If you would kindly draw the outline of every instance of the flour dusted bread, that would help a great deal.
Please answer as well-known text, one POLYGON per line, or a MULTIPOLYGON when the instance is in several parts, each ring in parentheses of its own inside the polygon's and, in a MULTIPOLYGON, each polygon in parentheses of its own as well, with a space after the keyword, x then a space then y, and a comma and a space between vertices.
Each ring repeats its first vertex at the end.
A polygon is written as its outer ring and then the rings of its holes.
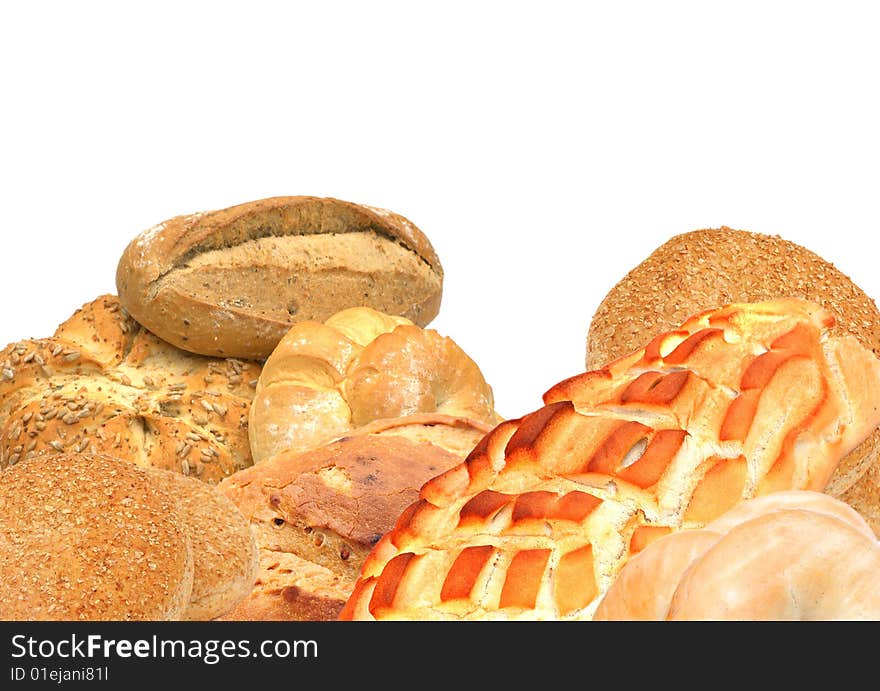
POLYGON ((54 454, 30 458, 0 472, 0 620, 166 620, 179 618, 188 606, 193 580, 193 551, 177 505, 172 495, 155 486, 143 471, 129 463, 101 455, 75 454, 54 454))
MULTIPOLYGON (((636 266, 611 289, 601 302, 589 326, 586 363, 588 369, 595 369, 633 350, 657 335, 674 327, 691 314, 733 302, 751 302, 786 297, 802 298, 818 303, 835 317, 834 334, 853 334, 864 347, 880 356, 880 314, 873 300, 847 276, 832 264, 808 249, 780 237, 722 227, 695 231, 674 236, 636 266)), ((843 459, 830 479, 826 491, 845 500, 866 517, 877 531, 880 527, 880 431, 875 431, 843 459)))
POLYGON ((81 307, 49 338, 26 340, 8 345, 0 354, 0 470, 41 453, 81 452, 104 453, 145 466, 165 468, 212 483, 252 463, 247 431, 249 409, 261 368, 257 362, 201 357, 175 348, 140 326, 126 313, 115 296, 105 295, 81 307))
POLYGON ((433 440, 443 436, 447 445, 472 448, 479 438, 474 432, 497 423, 493 393, 476 363, 456 343, 432 329, 424 329, 401 317, 386 314, 363 306, 340 311, 323 322, 309 321, 294 324, 266 361, 258 381, 249 420, 249 440, 256 464, 284 451, 303 451, 372 426, 390 433, 417 434, 429 431, 433 440))
POLYGON ((150 482, 171 496, 177 506, 181 526, 190 541, 193 554, 193 579, 191 593, 186 607, 179 617, 185 620, 209 620, 217 618, 229 611, 250 593, 256 573, 258 558, 256 543, 249 522, 229 499, 214 486, 176 472, 155 468, 148 468, 143 471, 148 474, 150 482))
POLYGON ((224 619, 275 619, 320 620, 335 619, 353 588, 365 557, 406 506, 416 499, 422 483, 461 462, 461 457, 430 443, 413 441, 402 436, 358 435, 341 439, 305 452, 285 452, 225 479, 219 486, 253 524, 261 554, 261 567, 252 593, 224 619))
POLYGON ((342 309, 364 305, 386 313, 403 316, 424 327, 438 312, 442 296, 443 268, 427 236, 407 219, 391 211, 334 199, 308 196, 284 196, 248 202, 220 210, 175 217, 141 233, 127 246, 117 266, 116 283, 122 304, 146 327, 178 348, 206 355, 264 360, 294 323, 305 320, 323 321, 342 309))
POLYGON ((880 425, 880 361, 853 337, 832 335, 834 317, 816 304, 795 298, 755 303, 739 303, 699 313, 625 357, 556 385, 544 395, 545 407, 519 419, 504 421, 482 440, 463 463, 424 484, 419 495, 367 557, 353 592, 339 616, 344 619, 588 619, 628 558, 665 534, 704 526, 743 500, 783 489, 822 490, 841 458, 880 425))

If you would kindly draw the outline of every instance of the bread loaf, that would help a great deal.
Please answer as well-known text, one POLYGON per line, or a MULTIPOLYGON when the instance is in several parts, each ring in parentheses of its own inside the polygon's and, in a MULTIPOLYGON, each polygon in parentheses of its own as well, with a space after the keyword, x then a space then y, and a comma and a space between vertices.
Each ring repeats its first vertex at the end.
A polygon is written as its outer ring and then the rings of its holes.
POLYGON ((193 554, 193 577, 191 593, 186 607, 179 617, 184 620, 209 620, 217 618, 229 611, 250 593, 256 575, 258 560, 257 547, 250 523, 230 500, 216 487, 179 473, 157 468, 146 468, 150 483, 169 494, 176 504, 181 526, 190 541, 193 554))
POLYGON ((353 587, 367 554, 408 504, 415 500, 422 483, 461 462, 461 457, 430 443, 418 442, 401 436, 363 435, 344 438, 308 451, 282 453, 223 480, 219 486, 253 524, 261 554, 261 567, 252 593, 223 619, 237 620, 335 620, 353 587))
POLYGON ((261 369, 259 363, 197 356, 173 347, 138 325, 120 306, 116 296, 105 295, 83 306, 49 338, 13 342, 0 353, 0 470, 39 453, 81 452, 104 453, 141 465, 167 468, 211 483, 252 464, 247 431, 250 404, 261 369))
POLYGON ((152 483, 145 472, 131 464, 105 456, 78 454, 46 454, 24 460, 0 473, 0 620, 167 620, 180 618, 188 605, 192 589, 194 568, 193 553, 182 516, 172 495, 152 483))
POLYGON ((323 321, 342 309, 361 305, 405 317, 424 327, 438 312, 442 296, 443 268, 429 239, 407 219, 389 211, 330 198, 293 196, 269 198, 245 203, 225 209, 172 218, 140 234, 127 246, 117 266, 116 283, 121 302, 144 327, 181 349, 205 355, 254 359, 266 359, 293 323, 305 320, 323 321))
POLYGON ((833 336, 834 317, 816 304, 793 298, 759 303, 735 304, 697 314, 673 330, 659 335, 642 348, 601 368, 559 383, 544 394, 545 407, 521 418, 501 423, 479 443, 463 463, 428 482, 369 555, 339 619, 587 619, 628 558, 665 533, 703 527, 742 500, 783 489, 822 489, 841 458, 880 425, 880 360, 851 336, 833 336))
POLYGON ((767 494, 741 503, 701 529, 671 533, 656 540, 627 562, 599 604, 593 620, 880 620, 880 542, 863 518, 847 504, 826 494, 799 490, 767 494))
MULTIPOLYGON (((836 317, 833 334, 853 334, 864 347, 880 356, 880 313, 872 299, 832 264, 808 249, 779 237, 722 227, 695 231, 675 236, 656 249, 613 287, 601 302, 589 326, 586 364, 588 369, 595 369, 631 351, 660 333, 672 328, 689 315, 732 302, 752 302, 784 297, 802 298, 818 303, 836 317)), ((844 458, 830 479, 826 492, 845 500, 867 518, 875 530, 880 530, 880 435, 879 429, 844 458)))
POLYGON ((400 418, 407 418, 410 433, 419 425, 433 425, 432 419, 411 417, 422 414, 444 416, 447 422, 457 417, 462 423, 440 425, 448 442, 462 447, 476 443, 473 428, 497 423, 493 393, 476 363, 449 337, 442 336, 433 329, 422 329, 403 317, 388 315, 366 307, 345 309, 329 317, 325 322, 305 321, 294 325, 265 362, 250 411, 249 440, 256 464, 284 451, 305 451, 373 424, 401 429, 400 418))

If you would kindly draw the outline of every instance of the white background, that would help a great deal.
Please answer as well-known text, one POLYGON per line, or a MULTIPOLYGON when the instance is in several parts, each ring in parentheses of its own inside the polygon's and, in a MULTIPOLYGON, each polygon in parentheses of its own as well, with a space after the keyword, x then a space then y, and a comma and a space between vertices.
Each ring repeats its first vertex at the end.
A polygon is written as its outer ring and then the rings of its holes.
POLYGON ((48 335, 81 304, 114 289, 118 256, 136 233, 169 217, 275 195, 311 194, 386 207, 408 217, 430 237, 446 270, 443 305, 432 326, 455 340, 476 360, 494 389, 499 413, 513 418, 540 406, 540 395, 555 382, 583 370, 586 332, 597 303, 622 275, 675 233, 722 225, 779 235, 814 250, 846 273, 872 297, 880 295, 876 245, 880 191, 880 25, 869 2, 447 2, 297 2, 3 3, 0 10, 0 229, 0 343, 48 335))

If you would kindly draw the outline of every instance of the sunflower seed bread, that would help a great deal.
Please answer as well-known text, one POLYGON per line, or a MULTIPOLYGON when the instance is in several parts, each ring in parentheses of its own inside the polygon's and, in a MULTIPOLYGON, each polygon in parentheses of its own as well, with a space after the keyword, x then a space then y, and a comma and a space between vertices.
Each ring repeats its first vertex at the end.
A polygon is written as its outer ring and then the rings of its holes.
POLYGON ((166 343, 136 323, 112 295, 102 296, 84 305, 58 328, 52 337, 14 342, 0 352, 0 470, 43 452, 104 453, 141 465, 169 469, 213 484, 231 473, 253 464, 247 430, 249 410, 261 369, 259 363, 233 359, 209 358, 188 353, 166 343))

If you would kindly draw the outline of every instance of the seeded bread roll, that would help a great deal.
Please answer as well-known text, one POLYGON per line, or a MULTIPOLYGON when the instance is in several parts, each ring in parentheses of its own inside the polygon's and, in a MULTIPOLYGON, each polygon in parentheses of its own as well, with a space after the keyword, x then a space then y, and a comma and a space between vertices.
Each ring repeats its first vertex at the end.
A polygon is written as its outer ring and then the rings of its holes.
POLYGON ((428 238, 407 219, 389 211, 330 198, 295 196, 271 198, 244 203, 225 209, 172 218, 138 235, 125 250, 116 269, 117 289, 122 303, 141 324, 177 347, 203 355, 265 359, 295 322, 306 320, 322 321, 344 308, 365 305, 390 314, 401 315, 424 327, 438 314, 442 294, 443 268, 428 238))
POLYGON ((258 557, 255 539, 249 523, 233 503, 215 487, 175 472, 156 468, 146 468, 150 481, 170 495, 177 505, 182 527, 191 542, 194 562, 192 591, 187 606, 181 615, 183 620, 212 620, 228 612, 251 591, 256 574, 258 557))
POLYGON ((146 473, 131 464, 105 456, 81 454, 45 454, 21 462, 0 472, 0 603, 0 620, 177 620, 187 608, 193 583, 193 551, 175 498, 151 482, 146 473))
MULTIPOLYGON (((690 314, 732 302, 769 300, 778 297, 795 297, 815 301, 835 316, 836 324, 830 332, 835 335, 853 334, 863 346, 880 356, 880 314, 873 300, 836 267, 806 248, 779 237, 722 227, 695 231, 674 236, 628 273, 602 300, 589 326, 586 363, 587 369, 595 369, 629 352, 640 344, 673 327, 690 314)), ((868 519, 875 531, 880 530, 880 430, 876 430, 846 457, 838 466, 825 491, 846 501, 868 519)))
POLYGON ((145 466, 166 468, 211 483, 252 464, 247 428, 250 404, 261 369, 259 363, 230 359, 212 359, 179 350, 139 326, 120 306, 116 296, 105 295, 85 305, 57 329, 53 337, 12 343, 0 353, 0 470, 42 452, 101 452, 145 466))
POLYGON ((462 458, 431 443, 419 443, 401 436, 361 435, 345 438, 303 453, 285 452, 223 480, 219 486, 253 524, 261 554, 261 567, 253 592, 223 619, 242 620, 262 619, 325 620, 335 619, 351 591, 364 560, 374 544, 389 530, 402 510, 417 497, 422 483, 460 462, 462 458))

